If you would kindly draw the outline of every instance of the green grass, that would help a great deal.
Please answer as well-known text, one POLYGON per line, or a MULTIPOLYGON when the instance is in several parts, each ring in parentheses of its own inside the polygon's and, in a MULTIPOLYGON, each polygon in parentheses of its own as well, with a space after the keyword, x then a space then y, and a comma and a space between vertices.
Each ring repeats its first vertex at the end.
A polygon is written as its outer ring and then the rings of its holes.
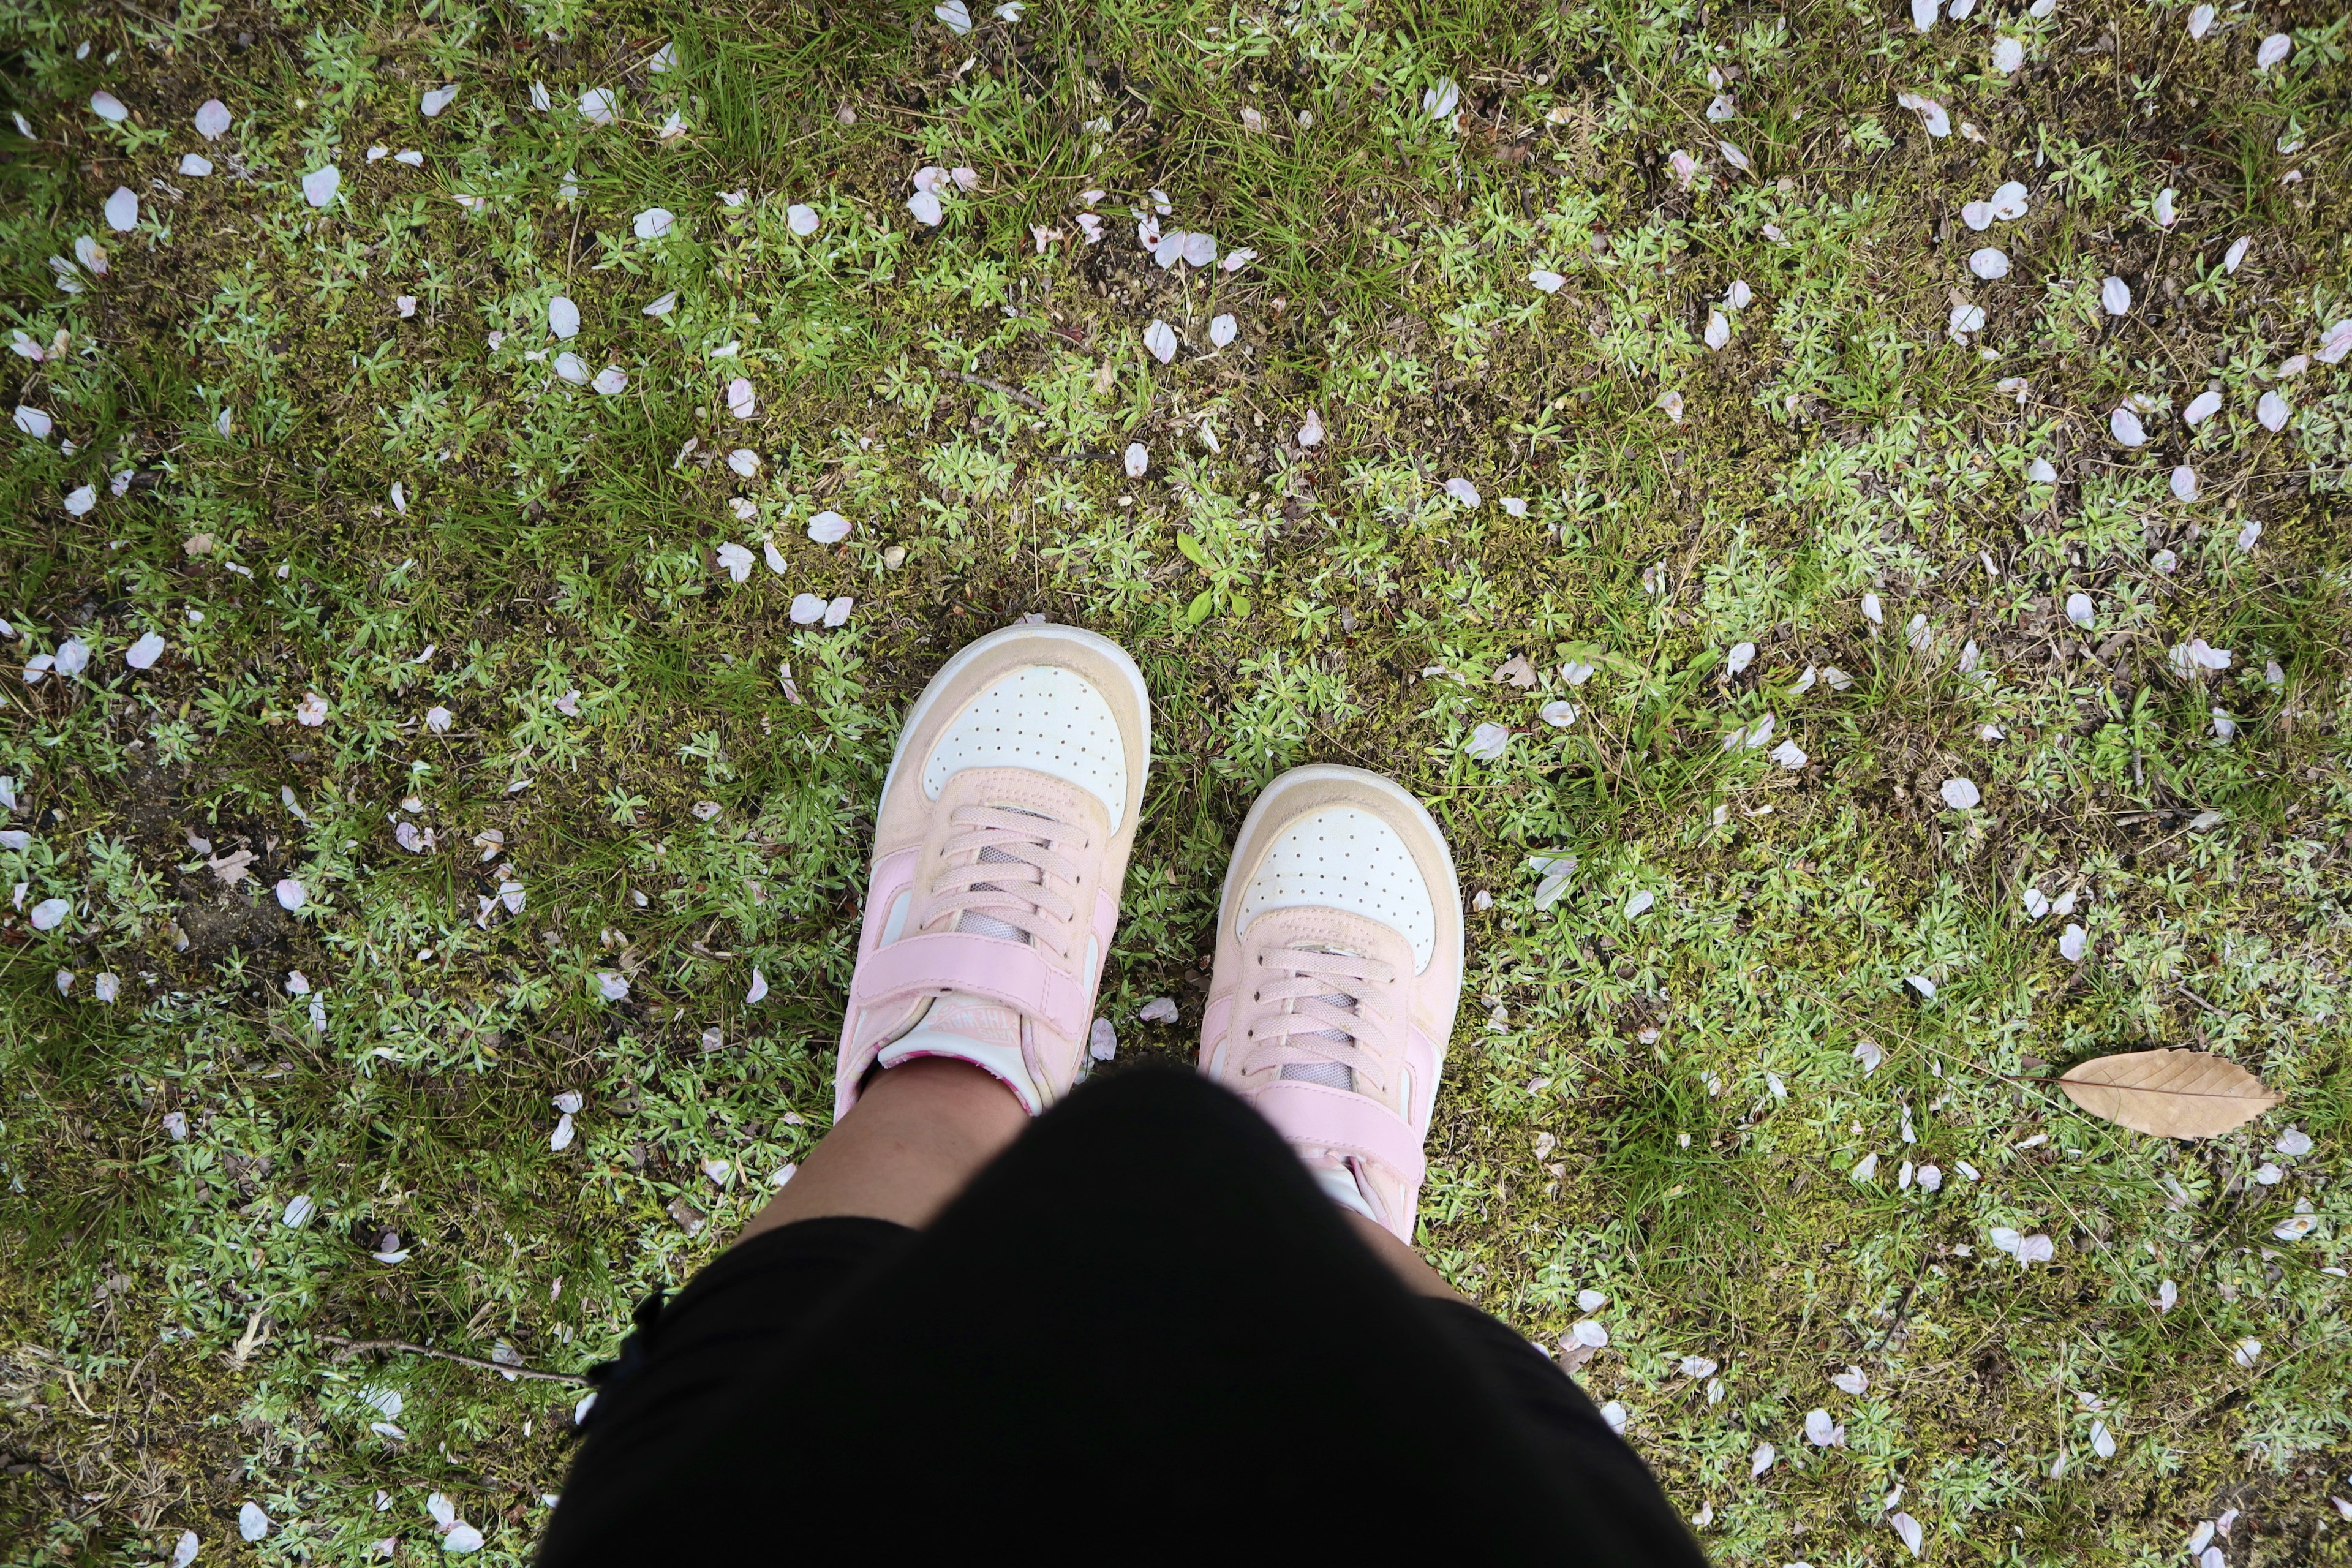
POLYGON ((3 3, 21 137, 0 126, 0 326, 64 355, 5 359, 12 399, 54 416, 0 472, 0 603, 13 666, 80 638, 85 673, 1 682, 0 766, 16 792, 0 940, 0 1560, 147 1563, 194 1529, 209 1563, 435 1559, 426 1495, 447 1494, 498 1562, 525 1562, 565 1466, 573 1389, 408 1353, 341 1355, 330 1335, 577 1372, 613 1351, 639 1294, 688 1279, 821 1133, 874 800, 902 708, 955 646, 1025 614, 1089 624, 1131 647, 1153 685, 1160 750, 1103 1003, 1127 1061, 1187 1057, 1229 835, 1265 779, 1312 759, 1391 771, 1433 804, 1475 895, 1470 976, 1433 1142, 1422 1243, 1452 1279, 1541 1343, 1598 1316, 1611 1339, 1580 1371, 1726 1563, 1904 1562, 1889 1514, 1916 1517, 1936 1562, 2157 1563, 2231 1508, 2228 1562, 2345 1562, 2352 1470, 2342 1175, 2347 1129, 2350 363, 2285 367, 2352 312, 2344 21, 2233 12, 2193 43, 2186 6, 2078 3, 1937 23, 1841 5, 1032 5, 955 38, 920 7, 236 9, 197 1, 106 18, 3 3), (2163 1044, 2227 1052, 2287 1103, 2213 1144, 2168 1144, 2084 1120, 2043 1080, 2090 1055, 2163 1044), (1162 271, 1135 243, 1153 189, 1246 268, 1162 271), (931 229, 904 206, 924 163, 978 172, 931 229), (2017 179, 2030 213, 1972 234, 1959 209, 2017 179), (629 379, 608 397, 552 375, 563 348, 629 379), (2024 1268, 1991 1247, 1994 1226, 2050 1236, 2054 1259, 2024 1268), (2184 678, 2169 651, 2193 637, 2234 653, 2230 669, 2184 678), (794 626, 797 593, 857 601, 839 629, 794 626), (1754 291, 1720 353, 1700 336, 1735 279, 1754 291), (722 542, 780 552, 739 586, 712 563, 722 542), (593 127, 572 107, 590 87, 620 92, 624 123, 593 127), (2118 447, 2107 414, 2137 395, 2151 443, 2118 447), (57 280, 80 236, 104 243, 110 270, 57 280), (315 212, 296 182, 331 158, 342 190, 315 212), (549 1149, 562 1089, 586 1097, 570 1148, 549 1149), (1957 133, 1930 139, 1899 91, 1944 104, 1957 133), (142 197, 135 233, 98 216, 118 184, 142 197), (1578 861, 1543 910, 1531 855, 1578 861), (215 95, 237 119, 216 144, 189 128, 215 95), (187 837, 253 858, 227 887, 187 837), (1422 110, 1442 79, 1460 84, 1462 124, 1422 110), (1515 731, 1497 762, 1465 749, 1482 722, 1515 731), (1804 1442, 1816 1406, 1845 1425, 1843 1448, 1804 1442), (1997 29, 2024 43, 2014 77, 1986 63, 1997 29), (236 1539, 248 1499, 277 1521, 257 1547, 236 1539), (121 657, 149 629, 170 649, 144 674, 121 657), (578 339, 547 337, 556 294, 579 305, 578 339), (839 546, 805 538, 824 509, 856 524, 839 546), (2179 413, 2210 382, 2223 410, 2192 431, 2179 413), (1154 319, 1182 340, 1165 367, 1142 346, 1154 319), (1987 321, 1956 342, 1953 290, 1987 321), (2074 910, 2029 921, 2028 887, 2074 910), (1765 747, 1719 744, 1770 714, 1765 747))

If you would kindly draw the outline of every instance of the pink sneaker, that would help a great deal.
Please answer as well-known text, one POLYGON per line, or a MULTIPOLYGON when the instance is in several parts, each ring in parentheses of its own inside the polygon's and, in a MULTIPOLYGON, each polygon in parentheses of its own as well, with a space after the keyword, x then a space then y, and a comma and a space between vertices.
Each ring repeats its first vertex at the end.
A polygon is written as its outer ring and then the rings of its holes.
POLYGON ((1324 765, 1293 769, 1269 784, 1243 823, 1221 897, 1213 980, 1202 1030, 1201 1070, 1250 1100, 1294 1146, 1331 1196, 1411 1243, 1424 1164, 1423 1151, 1462 983, 1464 934, 1458 883, 1444 837, 1424 807, 1397 783, 1360 769, 1324 765))
POLYGON ((1020 625, 988 635, 961 649, 934 677, 908 713, 881 795, 869 888, 836 1068, 835 1117, 850 1110, 868 1072, 928 1055, 964 1059, 1003 1079, 1034 1116, 1067 1092, 1088 1068, 1088 1037, 1102 962, 1111 941, 1150 760, 1150 703, 1140 670, 1119 647, 1093 632, 1054 625, 1020 625))

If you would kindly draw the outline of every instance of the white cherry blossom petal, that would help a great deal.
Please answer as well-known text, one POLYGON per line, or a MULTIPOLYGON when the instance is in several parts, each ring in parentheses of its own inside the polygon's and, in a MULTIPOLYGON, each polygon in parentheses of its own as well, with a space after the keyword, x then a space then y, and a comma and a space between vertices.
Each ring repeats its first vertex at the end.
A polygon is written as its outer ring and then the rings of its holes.
POLYGON ((1897 105, 1916 114, 1928 135, 1936 140, 1948 137, 1951 132, 1951 124, 1948 114, 1943 105, 1936 100, 1916 92, 1906 91, 1896 94, 1897 105))
POLYGON ((1924 1534, 1922 1526, 1907 1512, 1897 1511, 1889 1516, 1887 1521, 1914 1558, 1920 1556, 1923 1549, 1924 1534))

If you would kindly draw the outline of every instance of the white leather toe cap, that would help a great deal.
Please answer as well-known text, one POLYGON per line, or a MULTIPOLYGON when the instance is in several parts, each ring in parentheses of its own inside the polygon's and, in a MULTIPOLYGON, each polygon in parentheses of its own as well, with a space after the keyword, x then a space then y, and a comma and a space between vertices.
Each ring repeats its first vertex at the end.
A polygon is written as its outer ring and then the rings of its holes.
POLYGON ((922 783, 927 796, 936 800, 951 774, 968 768, 1015 767, 1041 773, 1084 789, 1104 803, 1112 830, 1119 827, 1128 793, 1126 751, 1113 710, 1097 689, 1076 672, 1062 667, 1040 665, 1018 669, 983 690, 947 728, 925 763, 922 783))
POLYGON ((1393 828, 1376 816, 1351 806, 1329 806, 1309 813, 1285 827, 1271 846, 1242 894, 1235 913, 1236 931, 1244 931, 1256 918, 1273 910, 1299 908, 1334 909, 1371 920, 1400 932, 1410 945, 1417 970, 1426 968, 1437 940, 1437 915, 1432 892, 1412 853, 1393 828))

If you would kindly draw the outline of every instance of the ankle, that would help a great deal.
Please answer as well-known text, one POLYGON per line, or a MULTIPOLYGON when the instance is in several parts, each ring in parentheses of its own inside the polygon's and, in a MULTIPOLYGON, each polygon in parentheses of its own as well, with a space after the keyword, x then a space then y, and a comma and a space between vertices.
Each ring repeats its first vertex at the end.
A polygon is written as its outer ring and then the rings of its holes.
POLYGON ((1411 1292, 1419 1295, 1466 1302, 1467 1299, 1453 1287, 1411 1247, 1381 1224, 1354 1210, 1342 1207, 1342 1213, 1350 1226, 1411 1292))
POLYGON ((839 1216, 872 1217, 919 1228, 928 1225, 1030 1121, 1014 1094, 985 1071, 959 1060, 928 1057, 878 1073, 793 1177, 736 1239, 807 1219, 839 1216))
POLYGON ((942 1121, 960 1129, 968 1128, 982 1142, 1009 1142, 1030 1119, 1014 1090, 1001 1079, 971 1062, 948 1056, 918 1057, 887 1068, 878 1065, 866 1079, 858 1101, 837 1126, 862 1115, 896 1117, 912 1114, 942 1121), (879 1094, 878 1104, 869 1110, 867 1100, 879 1094))

